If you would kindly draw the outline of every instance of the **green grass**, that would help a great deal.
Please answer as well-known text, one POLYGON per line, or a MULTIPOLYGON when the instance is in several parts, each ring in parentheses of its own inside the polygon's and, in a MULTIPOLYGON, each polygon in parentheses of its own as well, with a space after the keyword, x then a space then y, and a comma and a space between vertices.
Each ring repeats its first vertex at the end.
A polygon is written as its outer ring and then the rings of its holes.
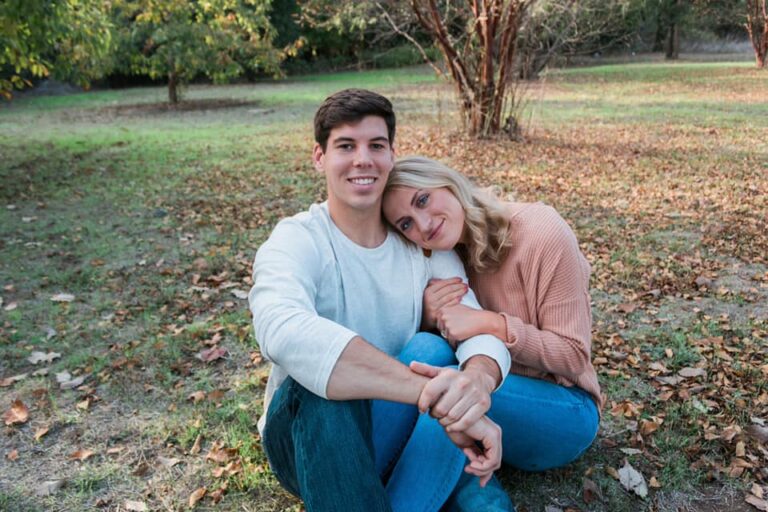
MULTIPOLYGON (((53 497, 41 498, 30 493, 41 476, 28 459, 2 465, 17 487, 0 487, 0 510, 49 510, 59 501, 67 510, 87 510, 101 497, 120 507, 127 500, 147 501, 152 508, 182 509, 193 490, 204 485, 210 492, 227 481, 229 491, 217 506, 206 497, 199 506, 202 510, 299 510, 300 504, 281 490, 269 469, 256 430, 268 367, 258 359, 245 303, 231 292, 249 289, 252 256, 278 220, 324 198, 324 182, 309 163, 314 109, 326 95, 343 87, 371 87, 392 97, 400 119, 398 149, 443 158, 486 183, 493 182, 523 200, 542 200, 556 207, 574 227, 592 264, 595 310, 595 354, 630 353, 639 360, 636 368, 613 358, 598 371, 608 400, 598 441, 581 459, 568 467, 538 475, 504 469, 500 475, 518 504, 532 511, 556 504, 592 511, 663 510, 662 493, 702 489, 707 469, 691 470, 691 450, 701 433, 702 410, 674 399, 662 403, 646 369, 651 361, 662 361, 671 372, 703 362, 697 339, 719 335, 753 362, 711 360, 718 370, 737 370, 744 386, 729 397, 749 405, 721 404, 719 420, 746 423, 760 413, 754 399, 767 388, 754 364, 764 347, 765 322, 734 314, 727 331, 718 320, 720 311, 764 306, 764 297, 749 303, 741 290, 726 296, 700 291, 691 283, 703 271, 730 276, 733 260, 759 265, 763 246, 744 220, 765 213, 762 137, 768 107, 756 94, 766 78, 743 63, 680 63, 671 65, 652 63, 555 70, 529 89, 530 140, 523 145, 502 140, 466 141, 456 134, 452 91, 426 67, 317 75, 245 85, 188 87, 186 100, 224 99, 251 100, 253 105, 205 111, 115 113, 114 108, 165 101, 165 88, 155 87, 22 99, 0 110, 0 297, 19 306, 13 311, 0 310, 0 378, 34 370, 25 360, 33 349, 62 352, 45 377, 30 377, 0 391, 0 409, 18 396, 31 406, 31 422, 0 440, 0 452, 33 445, 34 428, 50 424, 56 426, 35 445, 55 473, 69 479, 68 486, 53 497), (632 423, 662 413, 666 422, 644 444, 653 458, 632 455, 632 464, 662 482, 662 491, 644 502, 627 494, 605 470, 622 466, 621 447, 634 446, 632 423), (233 449, 246 470, 225 479, 212 476, 217 465, 204 459, 215 441, 233 449), (63 370, 88 374, 88 390, 60 391, 52 374, 63 370), (624 400, 645 405, 640 418, 613 418, 610 407, 624 400), (586 474, 599 485, 605 500, 587 505, 581 499, 582 477, 586 474), (68 454, 81 447, 83 437, 101 452, 84 465, 66 460, 68 454), (210 342, 227 349, 227 356, 209 364, 195 358, 210 342), (220 400, 193 403, 186 398, 195 391, 224 392, 220 400), (56 304, 48 299, 61 291, 76 295, 73 304, 56 304), (75 407, 90 392, 101 398, 85 412, 75 407), (731 246, 706 230, 722 227, 735 239, 731 246), (628 301, 640 306, 631 314, 616 313, 616 305, 628 301), (159 456, 182 460, 171 469, 159 468, 159 456), (132 474, 144 460, 153 468, 145 478, 132 474), (124 445, 119 455, 105 456, 106 447, 124 445), (606 344, 617 333, 623 337, 620 345, 606 344), (700 299, 695 313, 687 296, 700 299), (755 244, 752 253, 735 252, 750 244, 755 244), (735 197, 740 211, 727 210, 735 197), (656 287, 659 298, 643 295, 656 287), (189 453, 200 437, 200 452, 189 453), (58 333, 48 340, 48 326, 58 333), (617 444, 605 449, 603 439, 617 444)), ((700 452, 726 465, 730 455, 720 443, 703 443, 700 452)))

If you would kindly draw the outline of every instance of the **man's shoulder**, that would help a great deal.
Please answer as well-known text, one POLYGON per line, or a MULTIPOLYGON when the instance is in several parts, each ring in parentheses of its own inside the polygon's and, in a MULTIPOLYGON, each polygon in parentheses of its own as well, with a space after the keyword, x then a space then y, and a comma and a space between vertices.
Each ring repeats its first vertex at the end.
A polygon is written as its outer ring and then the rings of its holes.
POLYGON ((330 243, 330 235, 327 212, 322 204, 314 204, 307 210, 285 218, 279 221, 268 238, 259 249, 259 253, 278 251, 282 253, 295 254, 299 256, 305 256, 316 255, 323 252, 330 243))

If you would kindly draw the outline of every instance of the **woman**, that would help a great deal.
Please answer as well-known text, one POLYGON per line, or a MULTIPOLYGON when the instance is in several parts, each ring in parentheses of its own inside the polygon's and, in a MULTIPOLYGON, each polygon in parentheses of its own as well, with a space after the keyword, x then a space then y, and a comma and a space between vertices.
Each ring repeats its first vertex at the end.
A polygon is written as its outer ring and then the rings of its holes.
POLYGON ((503 463, 525 470, 536 471, 562 466, 578 458, 591 444, 597 431, 602 400, 596 374, 590 360, 591 311, 588 290, 590 266, 580 251, 573 232, 555 210, 540 203, 505 203, 473 185, 461 174, 435 161, 417 156, 398 160, 389 177, 383 205, 384 216, 403 236, 426 250, 456 250, 464 261, 470 285, 485 311, 473 310, 458 303, 464 285, 456 280, 434 281, 425 291, 423 329, 436 329, 453 345, 479 333, 493 334, 504 341, 512 357, 512 367, 502 386, 492 396, 492 404, 488 416, 503 428, 503 463))

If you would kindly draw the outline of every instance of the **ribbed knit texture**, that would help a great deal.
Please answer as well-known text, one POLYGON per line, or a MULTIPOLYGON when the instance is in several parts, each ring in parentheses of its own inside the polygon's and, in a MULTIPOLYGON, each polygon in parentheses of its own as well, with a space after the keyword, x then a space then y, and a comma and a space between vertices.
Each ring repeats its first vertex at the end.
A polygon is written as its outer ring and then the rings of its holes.
POLYGON ((505 317, 507 329, 506 343, 512 356, 511 373, 553 381, 564 386, 577 386, 591 394, 600 409, 603 402, 595 370, 591 363, 591 311, 589 291, 590 265, 579 249, 576 237, 568 225, 554 209, 541 203, 509 203, 511 248, 505 260, 499 268, 493 272, 481 274, 468 267, 469 282, 484 309, 499 312, 505 317))

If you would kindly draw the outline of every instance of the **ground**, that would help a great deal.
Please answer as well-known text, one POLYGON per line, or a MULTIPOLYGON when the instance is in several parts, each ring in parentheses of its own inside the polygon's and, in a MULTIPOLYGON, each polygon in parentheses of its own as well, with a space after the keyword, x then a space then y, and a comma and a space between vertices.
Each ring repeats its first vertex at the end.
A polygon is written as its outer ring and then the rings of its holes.
POLYGON ((165 90, 150 88, 25 98, 0 109, 0 408, 4 421, 0 447, 0 511, 185 510, 260 511, 301 509, 301 503, 281 490, 267 466, 256 428, 268 368, 252 335, 244 294, 249 289, 252 255, 279 219, 323 199, 324 181, 310 167, 311 119, 315 108, 328 93, 349 86, 371 87, 391 97, 399 114, 398 153, 436 157, 517 199, 550 203, 570 222, 593 269, 593 357, 607 401, 598 438, 582 459, 566 468, 535 475, 504 468, 499 475, 521 511, 683 511, 756 510, 744 497, 767 489, 768 338, 768 155, 765 148, 768 107, 764 100, 766 74, 742 63, 642 63, 555 70, 525 90, 524 141, 466 139, 460 132, 451 89, 423 69, 338 74, 228 87, 190 87, 186 96, 198 108, 160 109, 165 90), (643 475, 650 489, 645 499, 625 489, 617 477, 626 462, 643 475))

